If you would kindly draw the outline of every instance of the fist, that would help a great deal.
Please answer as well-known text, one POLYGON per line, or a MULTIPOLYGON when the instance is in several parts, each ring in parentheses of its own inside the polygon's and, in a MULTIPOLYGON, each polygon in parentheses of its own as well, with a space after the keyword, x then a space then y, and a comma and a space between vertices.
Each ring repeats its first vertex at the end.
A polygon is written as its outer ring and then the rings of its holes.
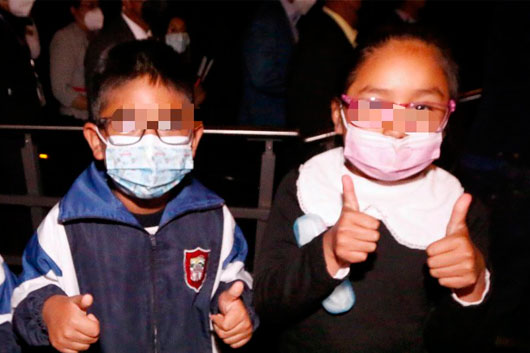
POLYGON ((219 296, 219 307, 220 313, 215 315, 211 315, 211 318, 215 332, 224 342, 234 348, 239 348, 248 342, 252 335, 252 324, 245 306, 240 298, 244 289, 243 282, 237 281, 226 291, 219 296))
POLYGON ((359 211, 359 208, 352 179, 345 174, 342 178, 343 190, 343 205, 340 217, 336 224, 324 234, 324 253, 326 260, 328 271, 332 276, 340 269, 348 266, 353 263, 358 263, 363 262, 367 259, 368 255, 376 250, 378 240, 380 235, 378 230, 380 222, 377 219, 359 211))
POLYGON ((432 277, 437 278, 440 285, 453 289, 460 298, 474 301, 480 298, 485 287, 485 262, 481 253, 474 245, 470 238, 468 229, 466 223, 466 218, 472 199, 471 195, 467 194, 463 194, 455 203, 447 228, 445 237, 433 243, 426 249, 428 257, 427 263, 432 277))
POLYGON ((98 340, 100 331, 99 322, 93 314, 87 314, 86 311, 93 303, 93 297, 89 294, 70 297, 59 295, 55 295, 47 299, 43 306, 43 319, 48 329, 50 344, 59 351, 65 353, 74 353, 87 350, 94 343, 98 340))

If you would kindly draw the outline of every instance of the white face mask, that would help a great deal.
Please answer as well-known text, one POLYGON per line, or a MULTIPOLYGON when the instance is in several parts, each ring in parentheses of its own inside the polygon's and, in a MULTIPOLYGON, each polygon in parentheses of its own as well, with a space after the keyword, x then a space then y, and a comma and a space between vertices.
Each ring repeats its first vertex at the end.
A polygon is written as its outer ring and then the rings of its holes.
POLYGON ((26 33, 25 36, 26 42, 30 50, 31 58, 34 59, 38 58, 41 50, 39 37, 38 32, 36 27, 33 23, 27 31, 26 29, 26 33))
POLYGON ((28 17, 31 11, 33 4, 35 0, 8 0, 8 4, 9 10, 12 14, 18 17, 28 17))
POLYGON ((166 44, 167 44, 172 47, 175 51, 181 54, 185 51, 190 42, 190 38, 188 34, 189 33, 183 32, 179 33, 172 33, 166 34, 165 40, 166 44))
POLYGON ((84 17, 84 23, 88 30, 93 31, 99 30, 103 27, 104 19, 104 15, 100 8, 99 7, 91 10, 86 13, 84 17))

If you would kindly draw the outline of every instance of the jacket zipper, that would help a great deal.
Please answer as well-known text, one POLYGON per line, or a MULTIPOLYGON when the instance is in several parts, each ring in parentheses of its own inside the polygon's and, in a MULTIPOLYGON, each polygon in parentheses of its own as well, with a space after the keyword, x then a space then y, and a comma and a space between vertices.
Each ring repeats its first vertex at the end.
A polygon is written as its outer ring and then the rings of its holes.
POLYGON ((155 299, 156 290, 155 265, 156 238, 154 234, 149 234, 149 237, 151 245, 151 254, 150 258, 151 266, 151 283, 152 281, 151 290, 151 311, 153 326, 153 340, 154 348, 153 352, 156 353, 158 352, 158 345, 156 312, 155 299))

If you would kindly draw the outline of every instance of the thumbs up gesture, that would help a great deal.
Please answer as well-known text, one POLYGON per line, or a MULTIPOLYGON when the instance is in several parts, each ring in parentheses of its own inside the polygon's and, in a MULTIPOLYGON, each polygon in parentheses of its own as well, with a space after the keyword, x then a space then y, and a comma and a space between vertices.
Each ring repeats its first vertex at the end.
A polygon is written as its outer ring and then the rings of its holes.
POLYGON ((234 348, 239 348, 248 342, 252 335, 252 324, 248 313, 245 306, 240 298, 245 287, 241 281, 237 281, 227 290, 219 295, 219 314, 211 315, 211 318, 215 332, 224 342, 234 348))
POLYGON ((453 289, 459 298, 465 301, 476 301, 480 299, 485 289, 485 261, 480 251, 475 247, 470 238, 468 229, 466 223, 466 218, 472 199, 471 195, 467 194, 463 194, 455 203, 447 228, 445 237, 433 243, 426 249, 428 257, 427 263, 429 267, 431 276, 438 279, 440 285, 453 289))
POLYGON ((331 276, 334 276, 340 268, 348 267, 350 264, 363 262, 367 259, 368 254, 375 251, 380 235, 378 229, 380 222, 373 217, 359 211, 358 202, 356 196, 353 182, 350 176, 345 175, 342 177, 343 191, 343 204, 340 217, 336 224, 325 233, 323 241, 324 254, 328 271, 331 276))
POLYGON ((59 351, 65 353, 74 353, 87 350, 90 346, 98 340, 100 332, 100 327, 99 322, 93 314, 87 314, 87 310, 93 303, 93 297, 89 294, 68 297, 63 295, 55 295, 49 298, 44 302, 43 309, 43 319, 48 329, 50 344, 59 351))

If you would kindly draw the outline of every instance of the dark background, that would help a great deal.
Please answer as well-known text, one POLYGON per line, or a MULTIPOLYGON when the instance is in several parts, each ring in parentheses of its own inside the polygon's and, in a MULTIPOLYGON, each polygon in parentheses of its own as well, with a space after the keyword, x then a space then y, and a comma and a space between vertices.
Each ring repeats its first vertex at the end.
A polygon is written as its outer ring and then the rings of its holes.
MULTIPOLYGON (((528 103, 530 95, 530 3, 525 1, 428 1, 424 14, 425 20, 446 38, 460 67, 461 92, 482 88, 483 92, 480 99, 460 104, 451 119, 441 158, 437 163, 459 177, 466 189, 485 204, 491 213, 492 229, 492 258, 497 289, 492 298, 494 304, 491 316, 497 338, 497 352, 530 352, 529 288, 530 260, 528 254, 530 243, 530 170, 529 166, 530 122, 528 103)), ((205 86, 208 96, 197 115, 207 126, 236 126, 241 90, 241 38, 253 10, 259 5, 259 1, 174 1, 166 2, 160 9, 166 14, 178 14, 187 20, 194 55, 200 59, 203 55, 216 60, 205 86)), ((209 187, 226 199, 229 206, 255 207, 257 202, 260 158, 264 148, 263 142, 242 137, 204 136, 198 152, 195 174, 209 187)), ((39 159, 44 195, 59 197, 65 193, 75 178, 91 161, 90 152, 80 132, 40 132, 33 135, 39 153, 48 153, 48 159, 39 159)), ((50 93, 49 84, 48 46, 54 33, 71 21, 68 1, 36 0, 32 14, 39 31, 42 49, 36 67, 47 94, 48 104, 42 115, 35 118, 36 124, 60 124, 57 113, 57 105, 50 93)), ((0 252, 4 255, 20 255, 27 241, 33 232, 28 207, 0 205, 0 252)), ((27 194, 19 150, 22 145, 21 133, 11 133, 0 130, 0 141, 17 141, 21 143, 0 144, 2 167, 0 175, 0 194, 27 194)), ((275 182, 306 157, 301 151, 302 142, 291 138, 274 143, 278 160, 275 182)), ((360 14, 360 32, 395 6, 395 2, 366 0, 360 14)), ((120 1, 100 1, 107 21, 120 14, 120 1)), ((254 243, 255 221, 238 220, 252 249, 254 243)), ((252 250, 247 264, 252 262, 252 250)), ((164 21, 156 23, 163 28, 164 21)))

